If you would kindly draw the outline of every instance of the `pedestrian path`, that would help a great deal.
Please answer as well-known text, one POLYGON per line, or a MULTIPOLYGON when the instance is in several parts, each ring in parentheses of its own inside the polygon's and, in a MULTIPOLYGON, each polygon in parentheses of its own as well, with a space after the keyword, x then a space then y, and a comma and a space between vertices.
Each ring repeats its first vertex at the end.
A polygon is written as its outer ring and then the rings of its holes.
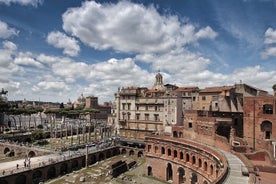
POLYGON ((245 168, 245 166, 241 160, 236 156, 231 153, 225 151, 219 150, 220 152, 224 154, 228 162, 229 166, 229 170, 228 175, 224 182, 222 183, 227 184, 248 184, 249 177, 247 176, 243 176, 242 173, 242 168, 245 168))

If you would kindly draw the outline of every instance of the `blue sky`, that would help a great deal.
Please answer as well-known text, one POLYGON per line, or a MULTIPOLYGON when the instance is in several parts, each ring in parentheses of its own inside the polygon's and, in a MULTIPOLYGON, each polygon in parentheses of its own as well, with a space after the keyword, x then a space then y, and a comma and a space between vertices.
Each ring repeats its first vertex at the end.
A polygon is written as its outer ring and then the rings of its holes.
POLYGON ((209 0, 201 1, 187 0, 183 1, 175 0, 97 1, 59 0, 0 0, 0 87, 9 90, 8 100, 35 100, 59 102, 75 101, 82 92, 85 96, 94 95, 99 97, 100 102, 114 100, 114 94, 118 88, 130 86, 151 87, 154 82, 154 76, 159 70, 163 75, 164 83, 169 83, 181 86, 197 86, 201 88, 214 86, 231 85, 241 82, 272 92, 272 85, 276 83, 276 0, 235 0, 231 1, 209 0))

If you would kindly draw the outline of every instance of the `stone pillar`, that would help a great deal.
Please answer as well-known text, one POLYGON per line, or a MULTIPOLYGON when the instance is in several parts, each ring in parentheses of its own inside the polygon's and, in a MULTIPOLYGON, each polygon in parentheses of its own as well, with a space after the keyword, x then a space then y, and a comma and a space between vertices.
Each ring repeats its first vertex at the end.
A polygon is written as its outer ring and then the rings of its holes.
POLYGON ((85 162, 86 164, 86 168, 88 168, 88 154, 89 156, 88 151, 88 145, 86 145, 86 158, 85 162))

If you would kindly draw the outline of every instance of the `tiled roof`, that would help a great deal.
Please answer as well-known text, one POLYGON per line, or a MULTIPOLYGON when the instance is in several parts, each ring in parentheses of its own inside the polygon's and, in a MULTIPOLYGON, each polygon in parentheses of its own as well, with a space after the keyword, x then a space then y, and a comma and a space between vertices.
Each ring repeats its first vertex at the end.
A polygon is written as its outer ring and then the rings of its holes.
POLYGON ((202 89, 201 88, 200 93, 213 92, 218 92, 230 90, 234 88, 234 86, 218 86, 216 87, 208 87, 204 89, 202 89))
POLYGON ((186 92, 187 91, 188 92, 199 89, 198 87, 194 86, 190 86, 188 87, 180 87, 174 90, 175 91, 185 91, 186 92))

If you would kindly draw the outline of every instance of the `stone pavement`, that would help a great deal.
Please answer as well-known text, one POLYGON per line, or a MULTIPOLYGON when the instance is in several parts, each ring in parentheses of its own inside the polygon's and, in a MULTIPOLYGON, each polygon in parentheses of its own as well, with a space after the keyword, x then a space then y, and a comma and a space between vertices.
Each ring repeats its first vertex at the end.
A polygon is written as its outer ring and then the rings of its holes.
POLYGON ((243 176, 242 173, 242 168, 246 168, 242 161, 236 156, 231 153, 225 151, 219 150, 218 151, 222 152, 225 156, 228 162, 229 166, 229 171, 228 175, 226 179, 223 183, 226 184, 248 184, 249 177, 247 176, 243 176))

